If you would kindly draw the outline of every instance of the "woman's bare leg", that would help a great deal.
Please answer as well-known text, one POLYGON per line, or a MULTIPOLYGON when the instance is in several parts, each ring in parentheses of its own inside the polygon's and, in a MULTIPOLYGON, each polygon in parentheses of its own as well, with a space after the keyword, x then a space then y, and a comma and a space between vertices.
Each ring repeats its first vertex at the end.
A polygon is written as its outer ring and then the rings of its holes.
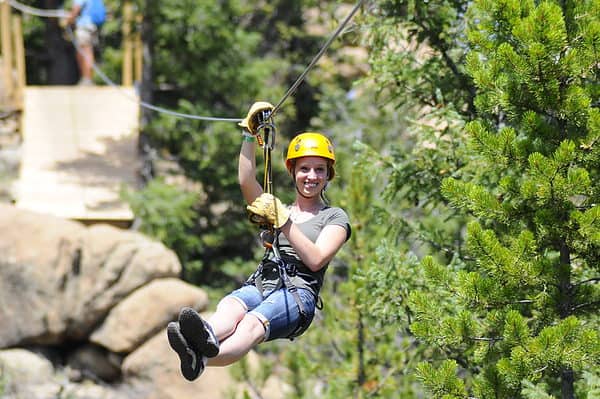
POLYGON ((94 55, 93 46, 87 44, 85 45, 80 45, 80 49, 76 54, 77 62, 79 67, 80 73, 82 79, 86 79, 91 81, 93 74, 94 55))
POLYGON ((220 345, 219 353, 216 357, 208 359, 208 366, 225 366, 233 363, 245 356, 250 350, 264 339, 265 332, 265 328, 260 320, 255 316, 250 314, 246 314, 243 318, 237 325, 233 333, 223 340, 220 345))
POLYGON ((237 300, 230 297, 225 297, 218 304, 215 312, 208 320, 208 321, 220 343, 233 334, 238 324, 243 318, 247 311, 244 305, 237 300))

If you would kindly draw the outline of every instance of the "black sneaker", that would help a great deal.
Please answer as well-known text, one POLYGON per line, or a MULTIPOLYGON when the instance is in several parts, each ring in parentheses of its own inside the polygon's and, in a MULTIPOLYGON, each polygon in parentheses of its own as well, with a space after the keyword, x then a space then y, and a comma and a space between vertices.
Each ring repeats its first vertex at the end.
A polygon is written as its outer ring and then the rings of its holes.
POLYGON ((219 352, 219 342, 210 325, 202 319, 200 315, 193 309, 188 307, 184 307, 179 314, 179 323, 181 332, 189 344, 200 353, 209 358, 217 356, 219 352))
POLYGON ((167 327, 167 335, 169 343, 173 350, 178 354, 180 361, 180 367, 182 374, 187 380, 192 381, 196 379, 204 370, 205 366, 205 360, 202 355, 190 348, 184 336, 183 336, 177 323, 173 322, 170 322, 167 327))

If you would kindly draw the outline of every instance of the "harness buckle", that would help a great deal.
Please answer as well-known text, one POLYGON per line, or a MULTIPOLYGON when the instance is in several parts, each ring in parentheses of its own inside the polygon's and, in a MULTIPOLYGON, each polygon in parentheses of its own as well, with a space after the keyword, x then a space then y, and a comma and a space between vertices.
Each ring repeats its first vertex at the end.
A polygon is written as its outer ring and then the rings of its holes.
POLYGON ((295 264, 287 262, 285 262, 285 270, 287 274, 291 277, 295 277, 297 274, 297 268, 295 264))

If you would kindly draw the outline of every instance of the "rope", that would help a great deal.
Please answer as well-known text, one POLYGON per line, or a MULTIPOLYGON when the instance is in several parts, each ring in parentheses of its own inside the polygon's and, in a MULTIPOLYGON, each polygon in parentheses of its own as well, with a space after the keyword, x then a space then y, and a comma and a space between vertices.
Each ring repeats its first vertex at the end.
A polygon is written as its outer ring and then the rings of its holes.
MULTIPOLYGON (((96 63, 91 63, 94 70, 104 83, 115 88, 125 97, 129 100, 135 102, 144 108, 172 116, 190 119, 217 122, 232 122, 237 123, 241 121, 241 118, 228 118, 205 116, 201 116, 192 114, 188 114, 174 111, 142 101, 131 96, 120 88, 120 86, 110 79, 96 63)), ((24 13, 31 15, 50 18, 64 18, 70 14, 66 11, 61 9, 51 10, 47 10, 31 7, 13 0, 0 0, 0 3, 8 2, 10 6, 24 13)), ((66 31, 77 52, 87 59, 90 60, 82 51, 76 40, 71 28, 67 26, 66 31)))
POLYGON ((359 0, 352 10, 344 20, 338 27, 323 46, 310 63, 285 94, 281 100, 276 105, 271 113, 272 116, 277 112, 282 105, 289 96, 294 93, 297 88, 304 80, 309 71, 311 70, 325 52, 330 46, 332 42, 336 39, 347 24, 358 10, 362 4, 364 0, 359 0))
MULTIPOLYGON (((289 96, 293 94, 322 56, 329 48, 334 40, 338 37, 348 23, 356 13, 365 0, 359 0, 355 6, 329 38, 312 60, 276 105, 268 117, 272 117, 280 108, 289 96)), ((137 103, 142 107, 147 109, 177 117, 214 122, 240 122, 242 118, 226 118, 220 117, 202 116, 177 112, 133 98, 118 88, 120 87, 113 81, 93 62, 93 69, 107 85, 117 88, 127 98, 137 103)), ((32 7, 25 5, 14 0, 0 0, 0 3, 7 1, 12 7, 25 13, 42 17, 59 18, 65 17, 69 14, 64 10, 45 10, 32 7)), ((77 43, 72 31, 68 26, 67 32, 73 44, 78 52, 85 57, 77 43)))
MULTIPOLYGON (((36 16, 51 18, 62 18, 68 16, 68 12, 62 9, 47 10, 31 7, 13 0, 8 0, 9 5, 14 8, 24 13, 36 16)), ((0 0, 1 4, 7 0, 0 0)))
MULTIPOLYGON (((120 89, 120 86, 110 79, 96 63, 93 63, 92 66, 97 75, 108 85, 117 88, 121 94, 132 101, 137 102, 141 107, 161 113, 177 117, 189 119, 216 122, 232 122, 237 123, 241 121, 241 118, 229 118, 205 116, 201 116, 192 114, 188 114, 170 110, 138 99, 131 96, 127 93, 120 89)), ((85 54, 82 52, 80 47, 75 39, 71 28, 67 26, 67 32, 73 44, 78 52, 83 56, 87 58, 85 54)))

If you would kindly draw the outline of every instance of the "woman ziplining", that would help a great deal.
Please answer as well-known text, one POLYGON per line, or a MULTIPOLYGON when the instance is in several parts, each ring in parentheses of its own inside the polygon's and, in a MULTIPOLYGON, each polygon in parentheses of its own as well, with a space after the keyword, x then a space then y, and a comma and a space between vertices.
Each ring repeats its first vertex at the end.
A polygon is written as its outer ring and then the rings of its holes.
MULTIPOLYGON (((186 380, 195 380, 207 366, 226 366, 239 360, 260 343, 277 339, 298 337, 311 325, 319 299, 319 295, 328 265, 352 233, 348 215, 340 208, 328 206, 322 193, 335 175, 335 155, 332 143, 323 134, 310 132, 297 135, 289 144, 285 163, 296 189, 295 200, 291 206, 285 207, 273 193, 270 175, 271 155, 275 133, 272 119, 283 104, 294 92, 364 2, 359 0, 356 5, 276 105, 260 102, 254 104, 240 124, 245 129, 238 165, 239 183, 251 221, 269 228, 261 233, 266 251, 256 270, 243 286, 221 299, 214 314, 206 322, 193 308, 182 308, 177 322, 168 323, 167 332, 169 344, 179 357, 181 371, 186 380), (263 147, 265 156, 265 178, 262 185, 256 180, 256 166, 255 151, 257 142, 263 147)), ((211 121, 239 122, 239 119, 211 117, 178 113, 140 101, 140 106, 178 117, 211 121)), ((94 63, 95 72, 109 85, 116 86, 94 63)), ((70 32, 76 49, 81 52, 74 35, 70 32)), ((11 0, 11 5, 19 3, 11 0)))
POLYGON ((348 216, 341 208, 329 206, 323 197, 324 190, 335 175, 335 155, 333 146, 329 139, 320 133, 307 132, 295 136, 289 144, 285 164, 294 184, 296 195, 292 205, 286 207, 272 193, 270 178, 270 141, 274 135, 274 126, 268 122, 275 108, 270 103, 258 102, 251 107, 247 116, 240 124, 244 129, 238 165, 238 178, 251 222, 270 227, 263 236, 266 250, 262 260, 243 286, 227 295, 218 303, 215 313, 206 321, 190 307, 182 308, 177 322, 168 323, 167 331, 169 344, 179 357, 181 371, 186 380, 195 380, 207 366, 226 366, 239 360, 258 344, 276 339, 297 337, 307 329, 312 321, 327 267, 336 254, 352 234, 348 216), (256 179, 256 144, 258 140, 265 149, 265 178, 262 186, 256 179), (260 130, 265 131, 265 138, 260 137, 260 130))

